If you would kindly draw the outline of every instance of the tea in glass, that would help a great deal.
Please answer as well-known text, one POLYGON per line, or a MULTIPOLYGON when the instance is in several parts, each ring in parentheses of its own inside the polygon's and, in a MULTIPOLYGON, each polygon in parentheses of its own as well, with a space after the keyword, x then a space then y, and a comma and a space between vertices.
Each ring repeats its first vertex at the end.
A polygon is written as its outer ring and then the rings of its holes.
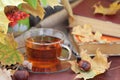
POLYGON ((64 38, 64 37, 63 33, 62 33, 58 31, 53 29, 48 29, 46 28, 44 29, 37 30, 27 33, 25 37, 26 38, 25 41, 26 52, 28 61, 32 63, 32 71, 35 72, 54 72, 60 69, 61 67, 61 60, 57 58, 61 56, 62 48, 61 44, 63 44, 64 38), (41 32, 39 31, 44 31, 47 30, 50 32, 44 33, 45 32, 41 32))

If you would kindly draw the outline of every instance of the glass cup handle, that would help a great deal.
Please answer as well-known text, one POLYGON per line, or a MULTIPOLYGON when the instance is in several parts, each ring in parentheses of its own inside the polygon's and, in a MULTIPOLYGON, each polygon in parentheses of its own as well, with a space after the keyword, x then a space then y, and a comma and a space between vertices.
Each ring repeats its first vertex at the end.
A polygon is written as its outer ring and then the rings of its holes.
POLYGON ((72 53, 72 52, 68 46, 63 44, 60 45, 67 50, 68 50, 68 54, 69 54, 67 58, 61 57, 63 56, 58 57, 58 59, 62 61, 66 60, 70 60, 72 53))

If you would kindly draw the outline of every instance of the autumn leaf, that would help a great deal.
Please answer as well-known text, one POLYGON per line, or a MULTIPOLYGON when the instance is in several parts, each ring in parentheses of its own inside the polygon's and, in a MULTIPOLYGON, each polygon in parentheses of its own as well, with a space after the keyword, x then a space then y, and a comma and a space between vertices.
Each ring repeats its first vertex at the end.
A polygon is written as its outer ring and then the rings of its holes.
POLYGON ((8 30, 8 25, 9 21, 7 17, 6 16, 3 11, 0 11, 0 32, 6 34, 8 30))
POLYGON ((14 38, 14 35, 12 34, 7 34, 7 35, 4 40, 5 40, 5 44, 11 48, 14 49, 16 49, 18 45, 17 44, 17 43, 14 38))
POLYGON ((79 73, 80 73, 80 68, 78 67, 76 61, 77 63, 76 59, 75 61, 69 61, 69 63, 73 65, 71 66, 72 72, 73 70, 76 74, 79 73))
POLYGON ((75 36, 77 35, 77 37, 78 38, 74 37, 75 39, 76 41, 79 42, 96 42, 102 43, 106 43, 110 42, 104 39, 102 39, 102 35, 103 37, 102 33, 101 33, 97 31, 93 33, 93 31, 92 26, 88 24, 84 24, 83 26, 78 25, 78 26, 73 27, 72 32, 73 36, 75 36), (78 40, 76 40, 76 39, 80 39, 78 40))
POLYGON ((35 9, 31 6, 25 3, 23 3, 22 5, 21 3, 21 8, 22 10, 27 12, 33 15, 34 16, 38 16, 42 19, 43 19, 45 14, 44 15, 45 12, 43 7, 38 3, 37 4, 37 8, 35 9))
POLYGON ((6 34, 0 32, 0 43, 5 44, 5 40, 6 34))
POLYGON ((105 15, 115 15, 120 9, 120 4, 119 3, 120 1, 116 1, 112 3, 111 3, 109 7, 106 7, 102 6, 100 2, 99 3, 94 5, 93 7, 95 8, 94 13, 94 14, 99 13, 105 15))
POLYGON ((77 75, 74 79, 80 78, 84 78, 84 80, 90 79, 96 76, 96 75, 92 70, 87 72, 81 71, 81 73, 77 75))
POLYGON ((77 63, 75 62, 77 61, 70 61, 71 67, 71 69, 78 75, 74 78, 76 79, 77 78, 84 78, 84 80, 86 80, 92 78, 93 78, 98 75, 105 72, 110 66, 111 62, 108 63, 107 57, 100 52, 99 49, 96 51, 96 54, 94 58, 91 58, 89 54, 88 55, 86 50, 81 50, 81 51, 80 55, 82 60, 88 61, 91 65, 91 69, 90 70, 85 72, 85 71, 80 70, 80 69, 77 63))
POLYGON ((14 49, 13 49, 8 46, 1 44, 0 45, 0 49, 1 47, 0 52, 0 61, 2 65, 9 65, 18 63, 22 63, 24 59, 22 54, 18 51, 14 49))
POLYGON ((0 7, 4 7, 9 5, 10 7, 10 5, 15 6, 17 6, 22 3, 26 3, 22 0, 0 0, 0 7))
POLYGON ((16 49, 17 45, 17 44, 14 39, 13 36, 14 35, 9 35, 11 34, 7 35, 6 35, 4 39, 5 40, 5 44, 0 43, 0 61, 2 65, 9 65, 18 63, 22 63, 24 59, 23 55, 16 49))
POLYGON ((61 5, 58 0, 40 0, 41 4, 44 6, 48 6, 48 5, 52 7, 60 5, 58 6, 62 6, 61 5))

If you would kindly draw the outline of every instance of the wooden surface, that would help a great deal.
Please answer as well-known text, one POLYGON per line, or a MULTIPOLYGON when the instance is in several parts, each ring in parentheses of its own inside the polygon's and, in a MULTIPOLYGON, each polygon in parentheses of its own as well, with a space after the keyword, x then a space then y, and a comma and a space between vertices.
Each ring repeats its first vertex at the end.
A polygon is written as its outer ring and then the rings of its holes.
MULTIPOLYGON (((100 75, 95 77, 96 78, 90 80, 120 80, 120 57, 109 57, 109 61, 112 61, 110 69, 103 74, 100 75)), ((70 69, 67 71, 58 73, 48 74, 30 74, 29 80, 73 80, 76 75, 75 73, 70 70, 72 69, 70 69)), ((82 80, 80 79, 79 79, 77 80, 82 80)))

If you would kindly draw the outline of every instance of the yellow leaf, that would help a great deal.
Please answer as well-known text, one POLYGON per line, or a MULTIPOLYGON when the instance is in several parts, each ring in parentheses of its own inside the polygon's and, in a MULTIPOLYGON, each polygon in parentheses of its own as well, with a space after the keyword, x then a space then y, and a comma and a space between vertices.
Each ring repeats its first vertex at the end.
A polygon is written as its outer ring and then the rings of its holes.
POLYGON ((82 74, 78 74, 74 79, 76 80, 78 78, 84 78, 84 80, 90 79, 96 76, 96 74, 92 71, 88 71, 90 72, 85 73, 87 72, 82 72, 82 74))
POLYGON ((112 3, 111 3, 109 7, 107 8, 102 6, 101 3, 96 4, 93 6, 95 9, 94 13, 97 14, 95 13, 99 13, 105 15, 115 15, 120 9, 120 4, 119 3, 120 1, 116 1, 112 3))
POLYGON ((76 60, 74 61, 70 61, 68 62, 72 65, 71 68, 76 74, 80 72, 80 70, 78 66, 77 65, 76 60))
POLYGON ((99 50, 100 49, 97 49, 95 57, 93 59, 96 64, 95 66, 94 64, 94 69, 93 70, 96 74, 100 74, 105 72, 110 66, 110 64, 111 62, 108 63, 107 56, 103 55, 99 50))
POLYGON ((94 58, 91 58, 89 54, 88 55, 86 50, 81 50, 80 56, 81 58, 81 60, 85 60, 89 62, 91 65, 91 69, 88 71, 84 71, 80 70, 80 69, 76 61, 70 61, 72 71, 73 70, 76 74, 77 72, 77 77, 76 75, 75 79, 78 78, 84 78, 84 80, 88 79, 93 78, 98 75, 105 72, 110 66, 111 62, 108 63, 107 56, 105 56, 98 50, 97 49, 96 54, 94 58))
POLYGON ((3 11, 0 11, 0 32, 4 33, 5 35, 7 33, 8 29, 8 25, 9 21, 7 17, 6 16, 3 11))
POLYGON ((12 5, 17 6, 22 3, 24 3, 24 1, 22 0, 1 0, 1 1, 5 6, 8 5, 12 5))
POLYGON ((58 1, 59 0, 47 0, 47 4, 52 7, 56 6, 61 5, 58 1))
POLYGON ((23 3, 22 6, 23 11, 25 11, 35 16, 39 16, 42 20, 43 19, 45 14, 44 15, 45 12, 42 6, 41 7, 39 3, 37 4, 37 8, 35 9, 29 5, 25 3, 23 3))
POLYGON ((6 35, 5 34, 0 32, 0 43, 5 44, 5 39, 6 35))
POLYGON ((17 43, 14 38, 14 35, 12 34, 7 34, 4 40, 5 40, 5 44, 9 46, 10 48, 15 49, 17 48, 17 43))
MULTIPOLYGON (((84 24, 83 26, 78 25, 78 26, 73 27, 72 32, 73 35, 77 35, 78 37, 74 39, 79 39, 81 42, 96 42, 103 43, 107 43, 110 41, 104 40, 102 38, 102 33, 101 33, 97 31, 96 30, 95 35, 92 31, 94 30, 92 30, 92 26, 88 24, 84 24)), ((80 41, 78 41, 78 42, 79 42, 80 41)), ((76 40, 76 41, 77 41, 77 40, 76 40)))

